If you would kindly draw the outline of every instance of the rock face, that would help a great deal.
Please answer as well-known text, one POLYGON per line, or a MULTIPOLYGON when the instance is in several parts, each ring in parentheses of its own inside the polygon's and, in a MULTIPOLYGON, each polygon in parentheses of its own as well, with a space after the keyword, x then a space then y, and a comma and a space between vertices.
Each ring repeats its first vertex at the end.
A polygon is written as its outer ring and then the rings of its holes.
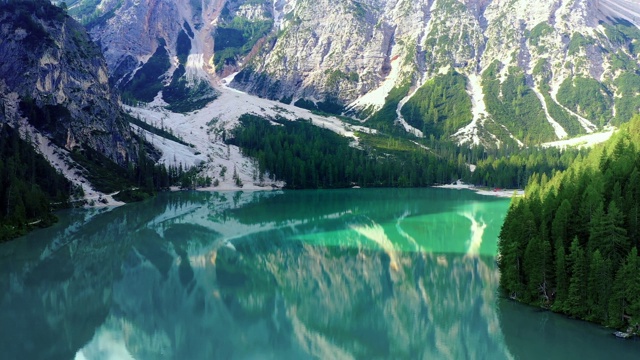
POLYGON ((60 9, 42 1, 3 3, 0 15, 0 98, 1 105, 0 121, 12 124, 24 117, 43 132, 48 134, 53 141, 70 150, 77 146, 86 145, 100 152, 119 164, 123 164, 132 159, 131 138, 127 122, 122 118, 116 96, 112 93, 109 85, 106 65, 99 49, 91 41, 83 27, 60 9))
POLYGON ((132 73, 142 63, 146 62, 151 56, 159 45, 159 39, 163 39, 175 49, 175 44, 178 34, 182 27, 176 2, 159 0, 143 1, 128 0, 123 2, 107 2, 106 7, 103 11, 114 17, 89 23, 90 34, 95 41, 101 45, 111 74, 115 77, 116 83, 122 81, 122 76, 132 73))
POLYGON ((639 17, 640 5, 627 0, 397 0, 266 0, 262 1, 230 0, 175 2, 160 0, 122 1, 103 0, 97 8, 82 0, 68 2, 78 17, 93 15, 95 19, 88 22, 93 38, 99 41, 105 53, 113 83, 122 82, 151 57, 163 40, 172 63, 164 75, 165 85, 180 66, 178 39, 183 31, 189 36, 190 48, 185 70, 214 82, 220 77, 239 71, 231 85, 260 96, 287 102, 320 103, 327 109, 368 118, 383 107, 396 108, 395 116, 385 113, 387 122, 399 121, 418 135, 455 138, 461 143, 482 144, 532 144, 593 132, 609 124, 616 125, 627 120, 640 106, 632 84, 640 82, 636 74, 640 33, 635 25, 639 17), (462 75, 464 80, 458 91, 449 88, 455 75, 462 75), (450 118, 455 118, 455 124, 440 126, 450 118))
POLYGON ((213 71, 205 59, 211 59, 213 52, 211 37, 212 31, 212 19, 217 18, 224 1, 211 1, 130 0, 120 1, 102 0, 96 8, 94 1, 68 1, 70 14, 85 24, 93 40, 100 45, 106 59, 112 85, 123 92, 124 100, 151 102, 160 91, 164 90, 163 99, 171 105, 187 110, 211 100, 216 96, 209 84, 212 80, 207 71, 213 71), (185 106, 184 102, 189 99, 194 100, 191 105, 185 106))
MULTIPOLYGON (((288 3, 290 9, 281 25, 278 35, 252 59, 236 79, 237 86, 260 95, 275 98, 307 98, 316 101, 331 100, 350 107, 357 112, 369 108, 380 109, 391 89, 410 84, 409 90, 402 90, 397 110, 398 117, 424 133, 456 137, 460 142, 485 143, 498 142, 535 143, 594 131, 609 123, 617 124, 628 119, 637 108, 638 98, 626 91, 630 68, 636 68, 637 54, 632 48, 639 40, 633 12, 638 6, 626 1, 595 1, 573 0, 531 2, 523 0, 510 1, 496 0, 375 0, 358 2, 342 1, 298 1, 288 3), (431 123, 435 113, 426 109, 429 99, 420 98, 428 91, 419 91, 431 81, 446 89, 439 76, 452 70, 466 77, 468 98, 475 100, 467 111, 467 125, 455 131, 435 132, 431 123), (597 109, 589 108, 588 96, 579 92, 588 87, 599 99, 597 109), (520 89, 507 104, 504 98, 515 88, 520 89)), ((451 118, 451 112, 435 103, 435 108, 440 111, 440 121, 451 118)))

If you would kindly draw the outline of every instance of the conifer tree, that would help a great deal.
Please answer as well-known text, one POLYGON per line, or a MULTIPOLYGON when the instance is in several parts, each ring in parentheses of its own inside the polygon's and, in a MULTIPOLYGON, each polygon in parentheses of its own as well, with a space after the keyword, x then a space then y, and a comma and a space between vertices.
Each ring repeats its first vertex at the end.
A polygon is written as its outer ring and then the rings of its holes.
POLYGON ((585 305, 587 288, 587 270, 585 267, 585 256, 584 251, 580 246, 578 238, 574 238, 571 245, 569 256, 569 265, 571 269, 571 275, 569 281, 569 288, 566 303, 566 310, 571 316, 581 317, 585 315, 587 310, 585 305))
POLYGON ((556 285, 554 309, 557 311, 563 311, 565 308, 565 302, 568 296, 569 284, 569 280, 566 263, 566 257, 562 239, 558 238, 556 242, 555 271, 556 269, 556 285))
POLYGON ((593 253, 590 265, 588 291, 588 305, 590 309, 589 319, 598 322, 604 322, 607 318, 607 310, 612 280, 610 273, 610 261, 604 259, 598 249, 593 253))
POLYGON ((623 269, 623 281, 625 289, 625 310, 630 317, 629 325, 636 326, 640 325, 640 259, 638 256, 638 252, 636 247, 632 247, 632 248, 626 259, 623 269))
POLYGON ((566 198, 561 203, 555 214, 554 218, 552 222, 552 237, 554 241, 561 240, 564 247, 566 241, 566 246, 570 245, 569 244, 570 235, 569 228, 570 218, 573 214, 572 213, 572 207, 570 203, 566 198))
POLYGON ((640 259, 637 254, 640 238, 640 153, 634 143, 640 143, 640 117, 637 117, 616 134, 611 142, 595 150, 565 171, 557 174, 545 184, 541 176, 532 176, 527 187, 527 198, 515 202, 508 213, 500 235, 500 269, 505 280, 501 285, 506 294, 512 294, 515 284, 525 284, 528 296, 520 296, 518 300, 539 304, 539 300, 533 292, 539 280, 545 252, 541 250, 547 236, 553 241, 553 278, 548 277, 553 287, 550 309, 617 328, 639 332, 640 314, 640 259), (525 221, 527 208, 533 217, 528 222, 535 225, 531 230, 525 221), (526 264, 524 273, 518 271, 519 260, 526 264), (521 258, 518 252, 523 246, 527 249, 521 258), (525 229, 531 236, 524 236, 525 229))

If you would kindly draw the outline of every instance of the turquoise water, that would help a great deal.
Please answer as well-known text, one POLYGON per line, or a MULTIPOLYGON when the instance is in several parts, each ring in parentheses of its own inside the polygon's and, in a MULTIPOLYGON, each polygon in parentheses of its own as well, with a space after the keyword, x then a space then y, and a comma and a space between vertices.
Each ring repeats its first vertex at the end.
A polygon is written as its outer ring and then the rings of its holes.
POLYGON ((437 189, 352 189, 348 190, 284 192, 166 193, 146 202, 95 212, 76 210, 62 213, 60 223, 0 247, 0 346, 6 359, 494 359, 638 358, 640 341, 617 341, 609 330, 524 306, 499 298, 497 291, 499 276, 495 262, 496 240, 510 200, 479 196, 472 192, 437 189))

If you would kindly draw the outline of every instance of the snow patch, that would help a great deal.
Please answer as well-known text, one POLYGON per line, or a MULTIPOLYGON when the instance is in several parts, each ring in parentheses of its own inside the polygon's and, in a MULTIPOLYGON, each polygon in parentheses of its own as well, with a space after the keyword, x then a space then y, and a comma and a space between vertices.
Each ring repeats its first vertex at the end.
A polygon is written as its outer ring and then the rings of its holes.
POLYGON ((230 90, 234 90, 239 93, 243 94, 247 94, 246 93, 230 87, 227 85, 230 85, 233 81, 235 78, 235 76, 240 72, 234 72, 229 75, 221 80, 221 84, 226 88, 230 90))
POLYGON ((142 133, 146 141, 162 152, 163 156, 159 159, 158 163, 168 166, 181 167, 184 169, 200 165, 206 161, 206 156, 198 153, 192 148, 157 135, 156 135, 134 125, 131 125, 132 129, 137 133, 142 133))
POLYGON ((597 126, 585 118, 567 108, 558 102, 557 98, 557 94, 560 86, 560 81, 551 86, 551 90, 550 94, 553 100, 561 107, 570 114, 576 117, 580 123, 580 124, 585 130, 589 134, 590 134, 598 130, 597 126))
POLYGON ((480 195, 489 196, 501 197, 502 198, 521 197, 525 195, 524 190, 502 189, 495 189, 491 190, 483 189, 477 189, 475 192, 480 195))
POLYGON ((403 107, 416 93, 421 87, 417 87, 414 91, 400 101, 396 109, 397 120, 403 127, 407 132, 412 134, 417 137, 424 138, 424 135, 422 131, 414 127, 407 123, 402 114, 401 111, 403 107))
POLYGON ((451 189, 460 190, 472 190, 481 195, 503 197, 524 196, 524 190, 506 189, 500 189, 496 188, 492 189, 481 188, 477 188, 473 185, 467 184, 461 181, 462 180, 458 180, 451 184, 432 186, 435 188, 451 189))
MULTIPOLYGON (((272 10, 274 22, 274 27, 281 30, 284 28, 284 23, 283 19, 285 14, 284 13, 285 1, 283 0, 272 0, 272 10)), ((295 3, 293 6, 295 7, 295 3)))
POLYGON ((428 147, 415 141, 411 140, 409 140, 417 146, 425 150, 430 151, 432 150, 428 147))
POLYGON ((438 70, 438 74, 442 75, 446 75, 449 71, 451 68, 451 66, 449 65, 447 65, 442 67, 438 70))
POLYGON ((204 66, 205 62, 203 53, 197 53, 188 55, 186 66, 186 73, 185 75, 188 83, 192 84, 198 79, 206 79, 206 74, 204 70, 204 66))
POLYGON ((207 72, 205 69, 205 45, 201 36, 195 36, 191 41, 191 49, 187 59, 187 62, 185 68, 187 83, 192 87, 198 80, 209 81, 209 77, 207 72))
POLYGON ((448 184, 433 186, 434 188, 453 189, 459 190, 466 189, 473 189, 474 185, 464 183, 463 181, 459 180, 455 182, 450 184, 448 184))
POLYGON ((518 139, 509 131, 505 125, 501 124, 499 124, 509 135, 511 139, 515 141, 518 145, 520 148, 524 147, 524 143, 523 143, 518 139))

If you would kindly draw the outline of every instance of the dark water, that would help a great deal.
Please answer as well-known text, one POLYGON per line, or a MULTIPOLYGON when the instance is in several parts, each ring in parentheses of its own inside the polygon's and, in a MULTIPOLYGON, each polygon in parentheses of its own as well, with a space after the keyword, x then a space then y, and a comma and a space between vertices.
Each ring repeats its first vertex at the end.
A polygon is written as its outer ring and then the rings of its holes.
POLYGON ((149 201, 102 212, 70 211, 62 214, 60 223, 0 247, 0 348, 3 359, 508 359, 639 359, 640 341, 617 341, 609 330, 509 302, 497 296, 499 274, 495 265, 496 239, 510 200, 479 196, 471 192, 434 189, 353 190, 293 192, 183 193, 163 194, 149 201))

